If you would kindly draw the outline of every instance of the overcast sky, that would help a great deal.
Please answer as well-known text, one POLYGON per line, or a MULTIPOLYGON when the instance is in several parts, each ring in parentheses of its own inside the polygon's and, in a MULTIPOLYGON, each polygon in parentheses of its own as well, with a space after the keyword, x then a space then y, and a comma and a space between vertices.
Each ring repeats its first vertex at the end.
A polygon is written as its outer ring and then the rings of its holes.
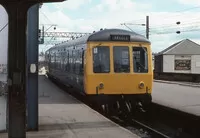
POLYGON ((4 8, 0 5, 0 64, 7 64, 7 44, 8 34, 8 30, 7 26, 6 28, 2 30, 2 28, 6 25, 8 21, 7 20, 8 17, 6 12, 4 8))
MULTIPOLYGON (((200 0, 169 0, 165 1, 161 0, 69 0, 61 3, 48 4, 44 4, 40 10, 40 24, 58 24, 57 31, 89 32, 103 28, 119 28, 128 29, 124 26, 121 26, 120 23, 132 23, 141 24, 145 23, 146 14, 150 16, 150 40, 152 43, 152 48, 153 52, 158 52, 178 41, 187 38, 192 40, 200 44, 199 34, 200 27, 200 0), (182 32, 180 35, 176 34, 177 30, 182 30, 186 31, 191 30, 198 30, 196 31, 182 32), (181 21, 181 25, 176 25, 176 21, 181 21)), ((144 35, 145 35, 145 26, 133 25, 132 24, 131 28, 135 31, 144 35)), ((40 45, 41 49, 47 49, 49 46, 40 45)))
MULTIPOLYGON (((192 40, 200 44, 199 34, 200 28, 200 0, 169 0, 165 1, 159 0, 70 0, 60 3, 44 4, 40 10, 40 24, 58 24, 56 31, 85 32, 92 32, 101 28, 118 28, 129 29, 119 24, 123 23, 144 24, 145 22, 146 15, 149 15, 150 21, 150 40, 152 44, 152 48, 153 52, 158 52, 164 49, 174 43, 183 39, 187 38, 192 40), (187 31, 180 34, 175 33, 180 30, 181 31, 187 31), (178 25, 175 23, 179 20, 182 24, 178 25)), ((3 49, 3 45, 7 44, 5 38, 6 28, 0 34, 0 42, 1 46, 0 55, 0 62, 2 58, 3 59, 8 60, 4 58, 7 51, 7 47, 3 49)), ((130 28, 136 32, 145 35, 145 27, 138 25, 131 25, 130 28)), ((3 16, 5 13, 0 6, 0 29, 5 24, 5 20, 6 16, 3 16)), ((40 45, 40 51, 48 49, 51 46, 45 45, 40 45)))

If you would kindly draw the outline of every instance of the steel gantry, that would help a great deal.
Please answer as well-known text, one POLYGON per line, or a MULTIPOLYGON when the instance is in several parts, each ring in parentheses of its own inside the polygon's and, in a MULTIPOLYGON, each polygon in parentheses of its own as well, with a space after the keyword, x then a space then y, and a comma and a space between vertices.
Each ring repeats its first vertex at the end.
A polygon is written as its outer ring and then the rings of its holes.
POLYGON ((79 37, 83 37, 81 36, 92 34, 90 33, 76 32, 49 32, 42 30, 43 31, 39 30, 39 39, 38 37, 39 41, 39 44, 43 44, 45 43, 44 38, 49 38, 47 37, 52 38, 49 40, 53 40, 53 38, 62 38, 75 39, 79 37))
POLYGON ((81 37, 82 36, 91 34, 92 33, 88 33, 74 32, 44 32, 44 37, 57 37, 70 38, 74 38, 81 37))

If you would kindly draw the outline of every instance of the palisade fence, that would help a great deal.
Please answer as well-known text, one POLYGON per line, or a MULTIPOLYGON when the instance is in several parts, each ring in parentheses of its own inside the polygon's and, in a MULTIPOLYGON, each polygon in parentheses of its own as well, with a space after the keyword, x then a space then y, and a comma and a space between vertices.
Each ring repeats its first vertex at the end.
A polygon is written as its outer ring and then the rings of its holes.
POLYGON ((6 95, 7 93, 7 82, 5 81, 0 81, 0 96, 6 95))
POLYGON ((7 64, 0 64, 0 96, 5 95, 7 91, 7 64))

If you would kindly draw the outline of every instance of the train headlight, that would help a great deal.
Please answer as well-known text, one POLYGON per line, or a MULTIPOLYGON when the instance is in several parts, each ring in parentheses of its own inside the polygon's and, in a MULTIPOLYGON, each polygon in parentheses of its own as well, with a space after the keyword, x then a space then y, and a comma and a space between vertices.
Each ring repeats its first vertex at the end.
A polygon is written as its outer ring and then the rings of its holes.
POLYGON ((102 83, 99 84, 99 89, 103 89, 104 88, 104 84, 102 83))
POLYGON ((145 85, 144 86, 144 82, 140 82, 139 84, 139 88, 142 89, 143 89, 145 85))

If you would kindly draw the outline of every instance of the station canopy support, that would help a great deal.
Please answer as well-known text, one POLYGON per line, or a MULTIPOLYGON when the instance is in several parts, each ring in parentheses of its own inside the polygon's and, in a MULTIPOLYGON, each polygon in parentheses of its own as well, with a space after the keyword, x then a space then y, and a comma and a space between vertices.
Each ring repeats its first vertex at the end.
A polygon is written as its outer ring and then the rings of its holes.
POLYGON ((9 120, 8 127, 8 137, 11 138, 25 138, 26 136, 26 83, 27 65, 26 67, 27 51, 26 43, 27 37, 26 38, 27 16, 27 12, 30 7, 38 3, 53 2, 61 2, 65 0, 0 0, 0 4, 3 5, 6 10, 8 14, 9 20, 8 51, 8 122, 9 120))

